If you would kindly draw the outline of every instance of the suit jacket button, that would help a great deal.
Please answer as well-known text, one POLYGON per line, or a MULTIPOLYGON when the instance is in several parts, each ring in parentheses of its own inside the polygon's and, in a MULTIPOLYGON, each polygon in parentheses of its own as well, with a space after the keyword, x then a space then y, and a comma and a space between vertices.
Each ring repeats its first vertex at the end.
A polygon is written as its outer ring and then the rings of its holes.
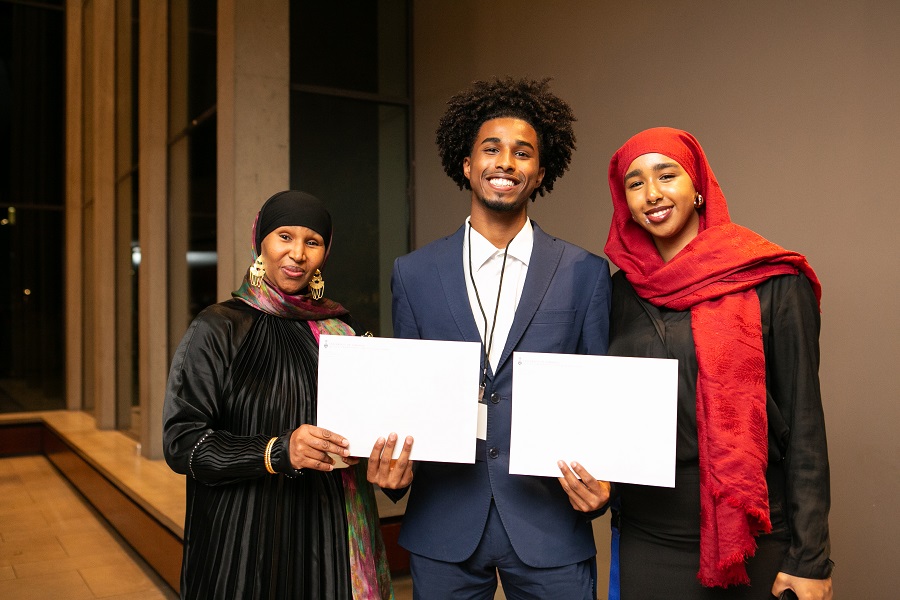
POLYGON ((500 396, 498 393, 494 392, 495 393, 492 393, 490 397, 490 401, 494 404, 498 404, 500 401, 500 396))
POLYGON ((490 448, 488 453, 490 457, 494 459, 498 458, 498 457, 500 453, 498 448, 494 447, 490 448))

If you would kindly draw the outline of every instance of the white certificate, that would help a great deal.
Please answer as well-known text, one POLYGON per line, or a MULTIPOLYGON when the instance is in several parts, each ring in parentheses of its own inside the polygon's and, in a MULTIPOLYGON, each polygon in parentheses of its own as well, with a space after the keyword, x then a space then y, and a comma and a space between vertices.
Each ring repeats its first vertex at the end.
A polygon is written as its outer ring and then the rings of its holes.
POLYGON ((561 477, 556 461, 579 462, 594 477, 601 480, 669 487, 674 487, 677 393, 677 360, 515 352, 514 357, 510 474, 561 477))
POLYGON ((411 458, 415 460, 463 463, 475 463, 480 357, 480 343, 321 335, 319 352, 317 424, 349 439, 351 456, 368 457, 377 439, 393 432, 399 434, 393 457, 397 459, 406 435, 414 436, 411 458))

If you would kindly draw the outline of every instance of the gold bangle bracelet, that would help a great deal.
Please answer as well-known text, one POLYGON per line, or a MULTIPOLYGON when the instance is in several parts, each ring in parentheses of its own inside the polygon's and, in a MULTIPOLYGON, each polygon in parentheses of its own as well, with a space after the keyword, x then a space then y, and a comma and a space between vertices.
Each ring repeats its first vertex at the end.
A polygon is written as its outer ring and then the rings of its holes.
POLYGON ((264 453, 264 461, 266 469, 270 474, 278 474, 273 468, 271 462, 271 451, 274 444, 277 441, 278 437, 274 437, 269 440, 264 453))

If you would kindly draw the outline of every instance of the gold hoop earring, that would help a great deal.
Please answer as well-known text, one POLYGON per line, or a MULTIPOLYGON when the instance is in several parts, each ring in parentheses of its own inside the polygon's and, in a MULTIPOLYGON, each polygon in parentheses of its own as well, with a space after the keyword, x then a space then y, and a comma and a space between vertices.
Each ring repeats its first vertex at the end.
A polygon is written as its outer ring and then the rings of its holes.
POLYGON ((262 280, 266 273, 261 256, 258 256, 249 269, 249 282, 252 287, 260 287, 262 280))
POLYGON ((314 300, 318 300, 322 298, 324 294, 324 279, 319 269, 316 269, 308 284, 310 291, 310 295, 314 300))
POLYGON ((704 200, 701 194, 698 193, 693 203, 695 208, 699 208, 703 204, 704 200))

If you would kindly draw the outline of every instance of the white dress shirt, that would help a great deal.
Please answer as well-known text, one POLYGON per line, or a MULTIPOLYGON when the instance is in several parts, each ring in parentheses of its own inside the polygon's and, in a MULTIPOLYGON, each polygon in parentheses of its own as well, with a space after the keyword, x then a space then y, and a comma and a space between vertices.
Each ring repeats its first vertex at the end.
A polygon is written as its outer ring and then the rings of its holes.
POLYGON ((463 262, 466 285, 471 309, 486 349, 490 347, 489 364, 494 371, 503 352, 522 292, 533 247, 534 235, 533 228, 529 218, 510 244, 501 286, 501 272, 503 268, 504 248, 497 248, 471 226, 467 218, 463 249, 463 262), (469 258, 469 242, 471 238, 471 261, 475 285, 470 277, 469 258), (497 302, 498 288, 500 292, 499 306, 497 302), (497 311, 495 326, 494 321, 495 307, 497 311), (493 324, 493 340, 491 338, 493 324))

